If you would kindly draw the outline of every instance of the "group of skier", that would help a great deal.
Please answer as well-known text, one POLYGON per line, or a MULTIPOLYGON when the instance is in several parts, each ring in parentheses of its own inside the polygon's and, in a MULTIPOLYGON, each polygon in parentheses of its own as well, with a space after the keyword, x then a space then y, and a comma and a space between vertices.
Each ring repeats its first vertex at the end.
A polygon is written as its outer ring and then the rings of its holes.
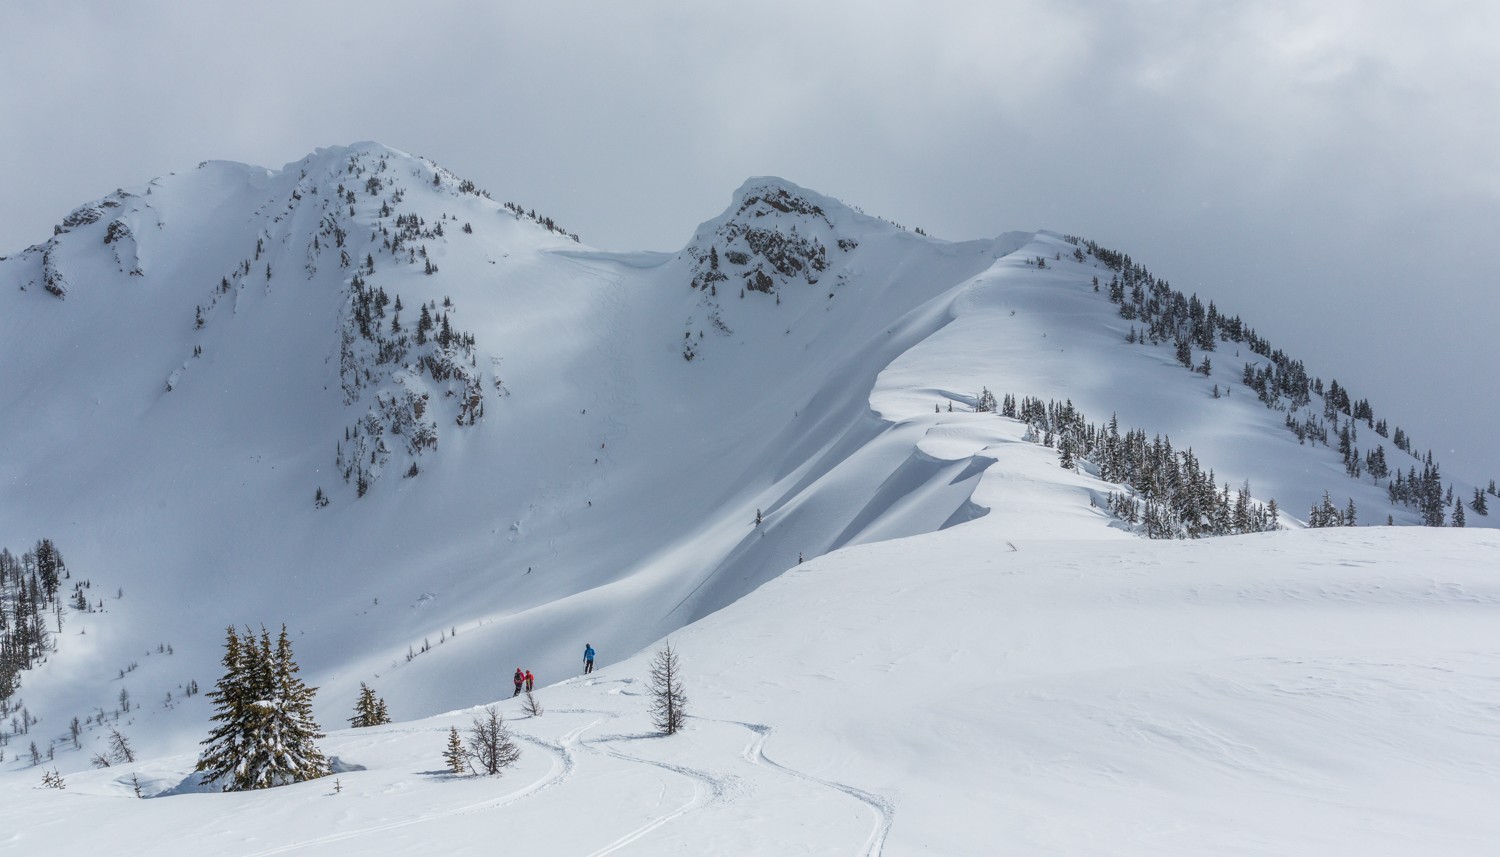
MULTIPOLYGON (((517 696, 524 690, 529 693, 534 689, 535 675, 528 669, 517 667, 513 676, 514 691, 513 696, 517 696)), ((590 643, 586 643, 583 655, 584 663, 584 674, 592 673, 594 667, 595 651, 590 643)))
POLYGON ((517 696, 524 688, 528 693, 533 689, 534 681, 534 674, 528 669, 524 671, 521 667, 517 667, 513 676, 514 690, 513 696, 517 696))

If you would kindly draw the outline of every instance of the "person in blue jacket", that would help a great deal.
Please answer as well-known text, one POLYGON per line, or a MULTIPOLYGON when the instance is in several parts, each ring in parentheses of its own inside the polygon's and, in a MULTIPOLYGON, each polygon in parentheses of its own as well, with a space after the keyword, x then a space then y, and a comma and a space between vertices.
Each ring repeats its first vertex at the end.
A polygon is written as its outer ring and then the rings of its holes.
POLYGON ((591 644, 586 643, 584 654, 584 673, 587 674, 592 672, 594 665, 595 651, 591 644))

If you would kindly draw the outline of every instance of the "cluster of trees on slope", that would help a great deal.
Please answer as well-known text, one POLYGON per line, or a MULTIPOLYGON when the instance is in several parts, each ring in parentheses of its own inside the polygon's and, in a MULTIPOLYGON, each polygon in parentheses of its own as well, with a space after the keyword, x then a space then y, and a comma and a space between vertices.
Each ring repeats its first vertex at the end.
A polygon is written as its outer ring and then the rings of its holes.
MULTIPOLYGON (((1196 295, 1186 296, 1124 254, 1069 235, 1081 262, 1084 248, 1114 272, 1107 286, 1109 299, 1118 306, 1121 317, 1142 322, 1145 329, 1139 335, 1132 326, 1128 342, 1173 343, 1179 363, 1206 375, 1212 371, 1208 353, 1221 341, 1243 344, 1266 362, 1246 361, 1241 380, 1269 408, 1286 412, 1286 425, 1302 443, 1319 442, 1329 446, 1330 437, 1336 436, 1348 476, 1357 479, 1366 472, 1377 483, 1395 473, 1398 480, 1387 483, 1390 500, 1418 510, 1427 526, 1443 526, 1448 520, 1461 527, 1464 517, 1462 498, 1454 499, 1451 483, 1445 489, 1430 450, 1425 457, 1415 454, 1409 434, 1395 426, 1391 445, 1424 464, 1419 477, 1413 464, 1402 479, 1400 466, 1390 466, 1382 443, 1362 454, 1357 446, 1359 422, 1381 438, 1390 437, 1390 427, 1384 419, 1377 419, 1368 399, 1357 399, 1335 379, 1327 384, 1307 372, 1305 365, 1257 334, 1237 316, 1223 315, 1211 301, 1205 306, 1196 295), (1323 399, 1321 413, 1311 405, 1314 394, 1323 399), (1193 348, 1205 353, 1200 364, 1194 361, 1193 348)), ((1488 514, 1482 492, 1477 490, 1468 507, 1479 514, 1488 514)))
MULTIPOLYGON (((372 283, 379 254, 410 265, 422 264, 427 275, 438 273, 425 241, 446 241, 459 218, 444 213, 432 223, 416 212, 400 211, 408 191, 388 155, 351 154, 339 173, 343 178, 331 194, 303 173, 278 222, 309 196, 321 199, 322 216, 307 249, 307 272, 312 277, 324 252, 337 251, 341 269, 352 269, 347 313, 340 334, 340 379, 346 406, 360 400, 362 389, 378 387, 402 367, 445 386, 444 398, 456 398, 457 405, 456 424, 473 426, 484 412, 483 388, 475 354, 476 338, 452 325, 453 302, 448 298, 421 303, 414 322, 402 319, 403 299, 372 283), (355 219, 363 204, 374 219, 366 243, 361 244, 355 219)), ((347 429, 336 453, 336 469, 361 497, 385 469, 392 451, 385 437, 401 434, 407 454, 403 475, 418 475, 417 456, 437 445, 436 421, 426 416, 430 396, 402 388, 378 393, 369 411, 347 429)), ((220 298, 243 286, 268 251, 271 232, 261 231, 253 252, 216 285, 208 302, 195 307, 194 327, 203 327, 220 298)), ((490 194, 425 160, 427 170, 415 167, 412 172, 426 184, 458 195, 471 194, 488 200, 490 194)), ((507 202, 504 207, 518 218, 531 219, 544 228, 569 235, 551 219, 507 202)), ((317 507, 328 504, 330 496, 319 485, 313 501, 317 507)), ((269 286, 272 269, 268 260, 263 268, 269 286)), ((472 234, 472 224, 464 223, 461 231, 472 234)))
MULTIPOLYGON (((1274 499, 1262 504, 1252 498, 1248 482, 1232 493, 1229 485, 1218 486, 1212 469, 1205 470, 1191 449, 1174 451, 1170 438, 1158 435, 1148 441, 1145 431, 1131 428, 1122 433, 1115 415, 1102 427, 1089 422, 1069 401, 1059 402, 1006 394, 998 406, 1000 414, 1026 423, 1032 440, 1057 450, 1062 467, 1077 470, 1080 462, 1092 463, 1100 480, 1125 485, 1129 491, 1109 494, 1106 507, 1112 515, 1132 525, 1138 524, 1149 539, 1194 538, 1279 530, 1277 503, 1274 499)), ((978 411, 995 411, 998 403, 987 387, 979 396, 978 411)))
MULTIPOLYGON (((348 312, 340 334, 340 378, 346 405, 360 400, 362 388, 377 388, 399 371, 407 370, 443 386, 444 398, 457 398, 456 425, 471 426, 484 415, 483 387, 475 353, 476 337, 455 328, 449 317, 455 305, 445 296, 441 308, 435 299, 420 304, 415 322, 403 322, 401 312, 406 309, 399 294, 393 297, 372 282, 377 263, 369 251, 350 280, 348 312)), ((346 483, 355 484, 357 496, 363 496, 387 465, 393 450, 386 437, 399 436, 408 462, 403 475, 410 477, 419 474, 418 455, 437 447, 437 423, 430 415, 431 395, 404 387, 378 392, 372 405, 346 432, 336 451, 336 468, 346 483)), ((446 240, 447 213, 431 226, 418 214, 397 212, 406 192, 394 175, 388 175, 389 161, 383 154, 371 165, 359 156, 351 156, 344 172, 354 179, 364 178, 366 194, 377 196, 388 190, 370 235, 370 245, 409 263, 423 262, 427 274, 437 273, 425 245, 415 243, 425 239, 446 240)), ((489 195, 432 165, 432 185, 440 188, 446 179, 460 194, 489 195)), ((353 214, 356 193, 340 184, 339 189, 353 214)), ((325 505, 329 499, 320 486, 315 494, 314 505, 325 505)))
POLYGON ((522 206, 514 202, 505 202, 504 207, 513 213, 517 219, 525 218, 541 226, 549 231, 563 235, 575 242, 580 242, 579 236, 575 233, 568 231, 550 217, 538 214, 534 209, 523 210, 522 206))
MULTIPOLYGON (((402 324, 400 314, 405 308, 399 294, 392 300, 382 288, 372 286, 358 273, 351 279, 349 313, 341 331, 340 375, 347 405, 359 400, 362 389, 379 387, 398 371, 410 371, 445 387, 444 398, 457 398, 456 426, 472 426, 484 415, 484 396, 473 335, 456 329, 449 320, 453 302, 445 297, 441 309, 435 299, 421 305, 415 324, 402 324)), ((386 465, 393 451, 386 436, 398 437, 409 464, 405 476, 418 474, 417 456, 438 446, 437 424, 430 414, 430 394, 402 385, 377 392, 369 409, 348 429, 336 450, 336 468, 346 482, 355 484, 358 497, 363 495, 386 465)), ((320 488, 314 503, 321 505, 326 498, 320 488)))
MULTIPOLYGON (((381 155, 372 159, 366 154, 350 155, 345 166, 345 174, 351 176, 353 180, 364 179, 363 188, 368 196, 378 196, 388 187, 392 189, 392 197, 383 200, 379 213, 382 218, 390 218, 406 193, 392 172, 387 176, 390 166, 388 155, 381 155)), ((403 243, 414 238, 439 238, 444 235, 441 223, 429 230, 421 219, 407 214, 404 222, 396 225, 405 232, 394 239, 387 230, 377 224, 377 231, 384 233, 383 248, 398 256, 403 243)), ((431 171, 431 189, 445 189, 460 196, 470 195, 492 201, 491 195, 470 180, 461 178, 430 161, 423 160, 431 171)), ((552 218, 524 208, 516 202, 506 202, 502 205, 518 219, 527 219, 547 230, 564 236, 575 242, 580 240, 578 235, 568 231, 552 218)), ((355 191, 340 184, 337 192, 351 208, 355 205, 355 191)), ((464 233, 473 233, 472 225, 465 223, 464 233)), ((413 175, 420 178, 420 172, 413 169, 413 175)))
MULTIPOLYGON (((17 557, 7 548, 0 548, 0 703, 7 701, 20 685, 20 672, 29 669, 56 648, 48 622, 60 633, 62 627, 64 603, 58 595, 63 581, 71 578, 60 551, 50 539, 43 538, 30 550, 17 557)), ((84 612, 91 610, 85 591, 90 587, 84 580, 75 584, 71 605, 84 612)))

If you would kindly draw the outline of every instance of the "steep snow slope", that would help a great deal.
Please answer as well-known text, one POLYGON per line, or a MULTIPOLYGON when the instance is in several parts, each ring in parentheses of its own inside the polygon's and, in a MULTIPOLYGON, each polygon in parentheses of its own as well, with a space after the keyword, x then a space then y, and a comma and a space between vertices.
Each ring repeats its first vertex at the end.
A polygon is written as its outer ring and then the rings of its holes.
MULTIPOLYGON (((57 541, 75 573, 93 580, 107 613, 69 615, 58 654, 25 676, 24 701, 56 731, 69 718, 112 707, 121 686, 139 700, 162 700, 189 680, 212 683, 225 624, 289 624, 326 723, 343 719, 361 680, 374 683, 404 717, 425 716, 492 698, 517 662, 535 668, 545 681, 572 673, 585 640, 612 661, 729 604, 807 559, 846 547, 936 530, 986 514, 1011 538, 1066 522, 1068 537, 1130 541, 1093 506, 1110 487, 1057 468, 1010 470, 993 449, 1020 436, 1014 422, 966 411, 981 389, 1072 399, 1095 421, 1110 415, 1195 448, 1218 475, 1298 514, 1325 489, 1356 498, 1370 521, 1382 490, 1346 480, 1329 449, 1296 449, 1278 414, 1238 391, 1215 401, 1207 379, 1174 365, 1169 347, 1127 346, 1115 309, 1089 286, 1098 260, 1071 261, 1063 238, 1029 233, 955 244, 914 235, 779 179, 751 179, 679 254, 605 254, 578 243, 542 215, 499 204, 432 163, 372 144, 322 150, 278 172, 215 162, 79 209, 51 241, 0 262, 0 346, 7 371, 0 393, 0 543, 19 549, 44 534, 57 541), (414 324, 422 306, 461 334, 456 342, 415 344, 414 324)), ((189 752, 203 733, 202 700, 144 711, 136 725, 145 752, 189 752)), ((1218 374, 1235 379, 1244 357, 1217 353, 1218 374)), ((57 763, 77 772, 90 754, 67 749, 57 763)))

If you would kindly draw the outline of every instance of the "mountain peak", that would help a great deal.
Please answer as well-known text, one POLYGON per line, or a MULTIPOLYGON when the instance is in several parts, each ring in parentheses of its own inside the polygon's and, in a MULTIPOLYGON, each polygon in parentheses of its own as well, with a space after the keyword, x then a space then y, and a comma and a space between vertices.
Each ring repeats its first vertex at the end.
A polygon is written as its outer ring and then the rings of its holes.
POLYGON ((754 217, 765 216, 772 212, 821 218, 831 226, 832 222, 828 217, 827 210, 845 208, 843 204, 778 177, 761 176, 747 179, 734 194, 732 209, 736 218, 747 214, 754 217))
POLYGON ((794 279, 815 285, 829 264, 828 254, 830 246, 848 252, 859 244, 849 233, 857 215, 843 203, 779 177, 759 176, 748 179, 734 192, 730 206, 720 216, 701 225, 685 252, 695 260, 694 288, 707 289, 732 277, 743 280, 744 289, 775 295, 794 279))

